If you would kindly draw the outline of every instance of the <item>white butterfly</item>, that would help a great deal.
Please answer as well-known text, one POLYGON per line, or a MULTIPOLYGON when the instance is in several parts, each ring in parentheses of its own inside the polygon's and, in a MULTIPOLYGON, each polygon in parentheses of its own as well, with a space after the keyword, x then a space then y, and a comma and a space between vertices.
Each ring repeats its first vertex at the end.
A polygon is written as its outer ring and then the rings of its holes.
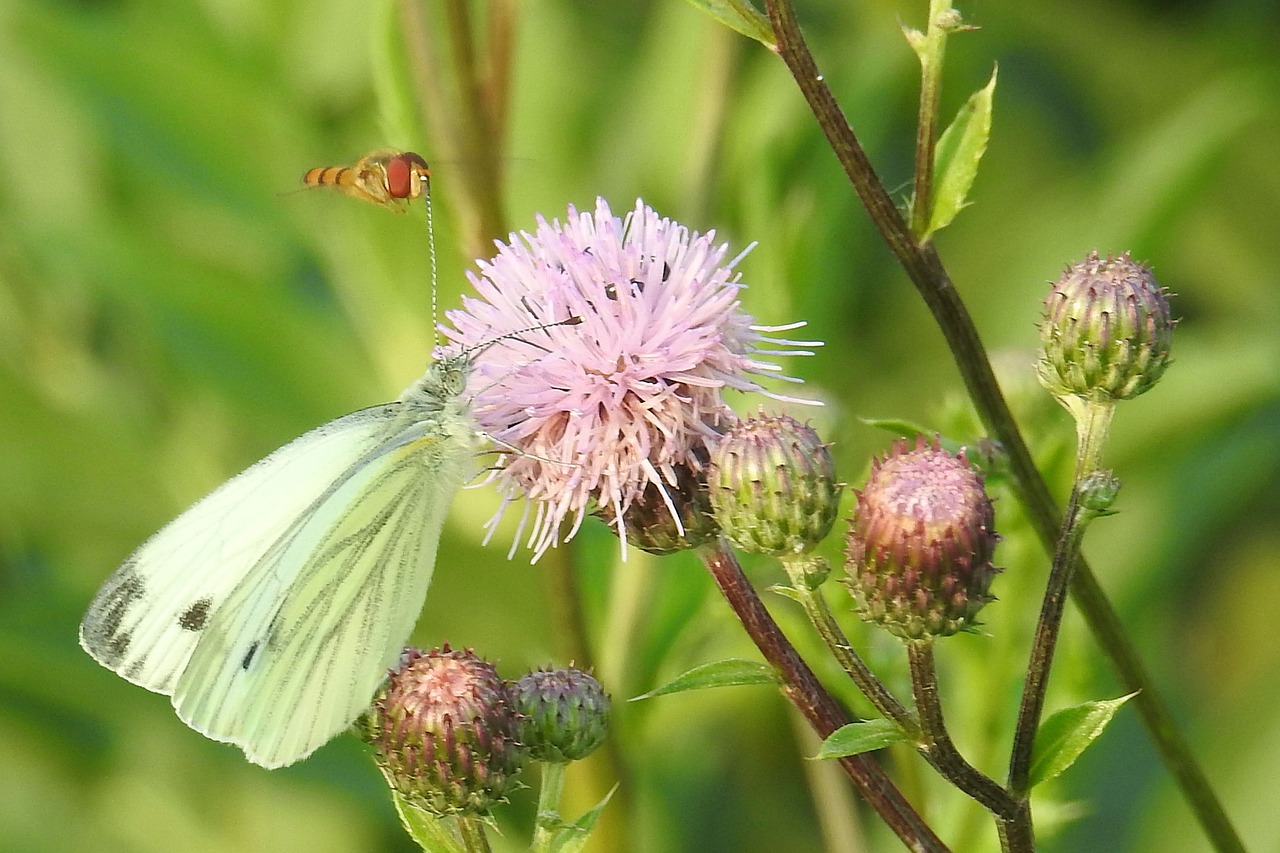
POLYGON ((348 726, 367 706, 413 629, 431 581, 442 525, 453 496, 467 474, 476 432, 463 394, 472 361, 467 353, 436 362, 395 402, 358 411, 308 432, 225 483, 150 538, 102 585, 80 626, 80 643, 96 660, 135 684, 170 697, 180 719, 203 735, 239 746, 251 761, 271 769, 301 760, 348 726))

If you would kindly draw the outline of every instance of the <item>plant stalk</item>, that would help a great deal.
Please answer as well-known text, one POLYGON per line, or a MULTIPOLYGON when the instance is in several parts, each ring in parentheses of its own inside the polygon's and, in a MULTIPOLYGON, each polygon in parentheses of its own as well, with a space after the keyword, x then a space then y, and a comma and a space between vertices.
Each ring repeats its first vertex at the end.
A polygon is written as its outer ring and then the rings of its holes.
POLYGON ((1076 417, 1078 437, 1075 477, 1063 527, 1053 557, 1026 675, 1010 760, 1009 788, 1025 800, 1031 791, 1029 778, 1036 735, 1043 711, 1049 676, 1059 634, 1071 577, 1078 560, 1085 530, 1094 515, 1080 507, 1080 489, 1086 477, 1097 469, 1114 410, 1113 403, 1090 403, 1072 397, 1068 407, 1076 417))
POLYGON ((942 775, 962 791, 1001 819, 1011 818, 1016 812, 1018 803, 999 784, 976 769, 957 750, 947 731, 941 704, 933 652, 933 640, 908 641, 907 649, 914 695, 924 739, 924 750, 942 775))
MULTIPOLYGON (((805 717, 818 735, 825 738, 850 721, 848 716, 824 688, 784 635, 750 584, 733 553, 724 542, 698 548, 698 553, 727 601, 762 654, 782 679, 784 694, 805 717)), ((858 791, 909 849, 921 853, 942 853, 949 850, 902 795, 881 768, 866 754, 837 759, 858 791)))
POLYGON ((491 853, 491 847, 488 840, 484 825, 480 820, 473 816, 467 815, 459 815, 456 821, 462 841, 468 853, 491 853))
MULTIPOLYGON (((973 404, 991 435, 1001 442, 1009 456, 1013 485, 1046 549, 1055 549, 1062 517, 1048 487, 1036 467, 998 385, 977 331, 931 243, 917 244, 884 187, 825 82, 801 34, 789 0, 766 0, 767 12, 777 40, 776 51, 788 67, 875 226, 921 295, 944 335, 973 404)), ((1112 607, 1083 558, 1072 575, 1071 593, 1102 650, 1128 691, 1137 693, 1135 701, 1149 736, 1177 781, 1207 836, 1220 853, 1245 849, 1112 607)))
POLYGON ((564 786, 566 763, 540 762, 541 775, 534 836, 531 848, 534 853, 550 853, 555 835, 561 824, 559 806, 564 786))
POLYGON ((834 657, 861 692, 883 716, 893 721, 914 741, 920 741, 921 734, 919 722, 889 691, 851 645, 832 613, 820 589, 812 588, 806 580, 803 561, 783 559, 782 563, 788 574, 801 606, 834 657))
POLYGON ((951 10, 951 0, 930 0, 927 25, 923 43, 917 51, 921 65, 921 93, 918 114, 915 159, 915 171, 911 226, 913 234, 920 236, 926 233, 932 213, 932 186, 939 106, 941 91, 941 74, 944 61, 948 29, 939 25, 939 16, 951 10))

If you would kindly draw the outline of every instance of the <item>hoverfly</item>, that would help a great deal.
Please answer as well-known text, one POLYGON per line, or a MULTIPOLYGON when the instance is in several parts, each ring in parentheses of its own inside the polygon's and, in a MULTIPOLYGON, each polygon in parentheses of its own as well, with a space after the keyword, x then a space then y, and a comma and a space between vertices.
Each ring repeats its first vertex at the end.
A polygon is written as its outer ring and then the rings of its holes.
POLYGON ((303 182, 306 187, 332 187, 352 196, 401 212, 405 210, 409 201, 424 196, 429 197, 430 170, 425 160, 417 153, 388 149, 382 149, 363 156, 353 166, 334 166, 313 168, 304 174, 303 182))

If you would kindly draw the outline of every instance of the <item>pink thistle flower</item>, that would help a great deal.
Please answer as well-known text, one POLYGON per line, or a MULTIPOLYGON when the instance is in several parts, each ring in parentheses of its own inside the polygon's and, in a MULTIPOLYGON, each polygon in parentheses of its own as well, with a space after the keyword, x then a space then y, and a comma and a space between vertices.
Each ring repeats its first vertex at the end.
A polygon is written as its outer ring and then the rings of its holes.
POLYGON ((760 393, 784 401, 809 403, 766 391, 752 376, 768 372, 785 381, 799 382, 760 357, 812 353, 797 349, 821 344, 765 337, 805 325, 759 326, 740 308, 739 290, 745 286, 734 269, 746 251, 726 262, 728 244, 714 245, 714 232, 701 235, 658 215, 640 201, 625 219, 613 216, 606 202, 598 199, 594 215, 570 207, 564 224, 539 217, 536 233, 513 234, 490 261, 478 261, 479 273, 467 273, 478 297, 464 297, 462 309, 448 312, 441 355, 450 355, 535 325, 579 316, 581 323, 524 333, 478 353, 469 383, 475 420, 496 442, 518 451, 501 457, 489 478, 500 481, 504 502, 487 526, 490 536, 508 506, 521 496, 527 500, 517 540, 521 539, 535 507, 528 543, 536 559, 550 547, 572 538, 593 506, 609 506, 620 530, 626 510, 653 483, 672 507, 665 487, 676 484, 676 465, 697 472, 720 434, 738 420, 723 398, 724 389, 760 393))

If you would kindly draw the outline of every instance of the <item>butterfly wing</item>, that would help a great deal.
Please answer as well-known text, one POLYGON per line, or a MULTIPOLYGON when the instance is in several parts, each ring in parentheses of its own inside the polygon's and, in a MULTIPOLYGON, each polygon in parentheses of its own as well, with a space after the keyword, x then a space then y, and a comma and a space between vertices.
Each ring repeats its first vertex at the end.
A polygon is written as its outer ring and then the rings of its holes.
POLYGON ((347 724, 363 707, 410 632, 430 580, 438 534, 469 453, 460 431, 441 433, 438 408, 424 417, 408 416, 402 402, 359 411, 311 431, 224 484, 144 543, 103 585, 81 625, 81 643, 96 660, 146 689, 171 695, 181 718, 210 737, 239 744, 250 758, 270 767, 290 763, 309 753, 347 724))

